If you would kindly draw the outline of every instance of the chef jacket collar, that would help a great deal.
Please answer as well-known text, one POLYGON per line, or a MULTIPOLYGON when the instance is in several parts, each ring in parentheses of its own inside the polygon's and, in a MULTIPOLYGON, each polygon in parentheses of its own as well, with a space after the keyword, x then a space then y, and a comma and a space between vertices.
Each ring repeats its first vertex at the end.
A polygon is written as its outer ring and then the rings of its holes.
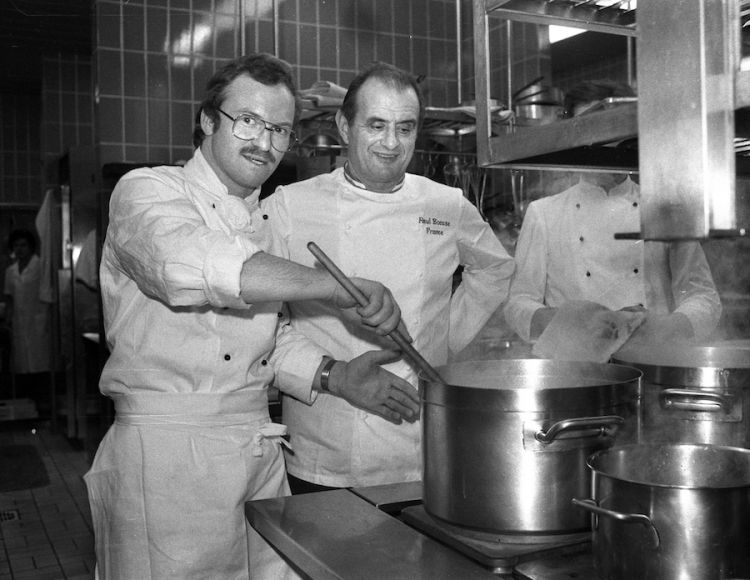
POLYGON ((628 175, 627 178, 608 191, 608 196, 615 197, 621 196, 632 201, 638 200, 639 196, 639 186, 628 175))
MULTIPOLYGON (((365 190, 370 191, 367 186, 356 178, 353 173, 350 166, 349 162, 347 161, 344 166, 344 175, 348 182, 357 188, 365 190)), ((377 192, 380 193, 391 193, 395 192, 399 190, 403 187, 405 179, 405 174, 398 183, 388 192, 377 192)))
POLYGON ((629 174, 623 181, 613 187, 608 191, 602 187, 588 181, 582 177, 580 181, 580 184, 603 192, 609 197, 619 197, 621 196, 632 201, 637 201, 640 196, 640 192, 639 185, 630 178, 629 174))
MULTIPOLYGON (((213 198, 219 201, 222 201, 230 197, 227 186, 220 180, 213 169, 203 155, 199 147, 194 152, 193 157, 185 164, 184 168, 188 176, 200 184, 205 191, 213 198)), ((256 188, 247 196, 241 200, 249 209, 253 209, 258 206, 259 196, 262 188, 256 188)))

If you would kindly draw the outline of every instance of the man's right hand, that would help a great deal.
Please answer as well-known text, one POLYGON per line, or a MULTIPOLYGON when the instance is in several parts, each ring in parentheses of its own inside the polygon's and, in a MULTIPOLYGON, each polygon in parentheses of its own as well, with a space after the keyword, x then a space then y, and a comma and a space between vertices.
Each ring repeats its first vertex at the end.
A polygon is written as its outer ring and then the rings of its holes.
POLYGON ((401 320, 401 311, 395 299, 388 288, 377 282, 371 280, 355 277, 350 280, 364 295, 368 302, 366 306, 360 306, 344 287, 339 284, 336 285, 332 301, 340 308, 357 307, 356 311, 360 315, 362 323, 371 328, 376 333, 382 336, 387 335, 397 328, 406 339, 411 343, 411 338, 401 320))
POLYGON ((398 425, 404 420, 412 422, 418 419, 420 412, 420 400, 417 390, 407 381, 384 369, 380 365, 396 361, 402 356, 397 351, 369 351, 345 363, 340 362, 332 368, 329 380, 329 392, 342 398, 354 406, 377 415, 398 425))

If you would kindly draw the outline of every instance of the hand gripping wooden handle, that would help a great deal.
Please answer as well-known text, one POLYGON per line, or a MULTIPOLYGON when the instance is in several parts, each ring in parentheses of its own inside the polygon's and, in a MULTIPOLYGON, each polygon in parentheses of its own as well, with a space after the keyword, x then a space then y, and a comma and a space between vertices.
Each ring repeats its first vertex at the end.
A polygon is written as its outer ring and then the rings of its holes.
MULTIPOLYGON (((368 305, 368 299, 321 249, 313 242, 309 242, 307 246, 309 250, 335 279, 340 284, 344 287, 347 291, 357 302, 360 306, 364 307, 368 305)), ((411 344, 403 335, 397 327, 388 334, 396 343, 414 362, 420 370, 424 372, 425 376, 434 382, 446 384, 437 371, 430 364, 411 344)))

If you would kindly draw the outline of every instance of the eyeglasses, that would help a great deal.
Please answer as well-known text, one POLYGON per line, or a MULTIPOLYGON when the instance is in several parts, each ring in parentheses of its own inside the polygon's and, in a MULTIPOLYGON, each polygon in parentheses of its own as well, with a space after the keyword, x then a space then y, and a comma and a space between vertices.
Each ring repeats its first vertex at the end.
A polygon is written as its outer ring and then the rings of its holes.
POLYGON ((261 136, 263 130, 269 130, 271 137, 271 146, 276 150, 280 152, 285 152, 291 149, 296 142, 296 136, 294 131, 286 127, 271 123, 251 113, 241 113, 235 119, 218 107, 217 110, 229 119, 233 121, 232 132, 235 137, 245 141, 256 139, 261 136))

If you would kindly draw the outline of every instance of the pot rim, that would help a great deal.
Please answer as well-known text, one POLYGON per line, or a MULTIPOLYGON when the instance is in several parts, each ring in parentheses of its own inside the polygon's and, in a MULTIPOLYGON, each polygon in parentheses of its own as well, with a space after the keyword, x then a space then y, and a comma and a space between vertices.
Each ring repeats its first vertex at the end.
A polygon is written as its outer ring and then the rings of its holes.
POLYGON ((645 345, 641 347, 624 347, 613 355, 612 360, 622 364, 638 366, 645 366, 661 368, 688 369, 745 370, 750 369, 750 347, 713 345, 700 346, 682 345, 678 346, 650 345, 645 345))
POLYGON ((440 366, 436 369, 446 384, 439 383, 429 380, 421 370, 418 374, 419 381, 450 389, 454 388, 481 391, 503 391, 516 392, 532 390, 539 391, 553 391, 571 388, 575 389, 609 387, 615 385, 630 383, 641 378, 644 373, 639 369, 630 365, 618 363, 600 363, 577 361, 561 361, 549 359, 527 358, 512 359, 482 360, 463 361, 440 366), (570 375, 571 371, 587 371, 598 372, 599 376, 589 375, 573 382, 585 382, 585 384, 572 384, 540 386, 526 384, 515 386, 499 386, 495 384, 485 384, 479 385, 467 378, 455 379, 454 374, 462 371, 470 376, 476 374, 494 371, 493 382, 498 376, 508 379, 531 378, 554 378, 545 370, 553 371, 556 379, 571 381, 570 375), (519 368, 522 372, 495 372, 502 367, 515 367, 519 368), (534 374, 523 372, 527 369, 541 371, 534 374))
POLYGON ((650 481, 645 481, 645 478, 630 477, 621 475, 614 475, 594 464, 598 461, 610 454, 625 453, 632 449, 637 449, 641 454, 649 450, 649 455, 653 454, 656 450, 669 448, 698 449, 702 451, 743 455, 747 457, 747 461, 750 465, 750 449, 722 445, 683 443, 636 443, 632 444, 618 445, 597 451, 590 455, 586 462, 589 468, 596 477, 604 477, 615 481, 651 488, 689 490, 695 491, 708 490, 721 490, 738 489, 750 487, 750 470, 746 477, 747 481, 743 483, 731 482, 723 485, 673 484, 650 481))

